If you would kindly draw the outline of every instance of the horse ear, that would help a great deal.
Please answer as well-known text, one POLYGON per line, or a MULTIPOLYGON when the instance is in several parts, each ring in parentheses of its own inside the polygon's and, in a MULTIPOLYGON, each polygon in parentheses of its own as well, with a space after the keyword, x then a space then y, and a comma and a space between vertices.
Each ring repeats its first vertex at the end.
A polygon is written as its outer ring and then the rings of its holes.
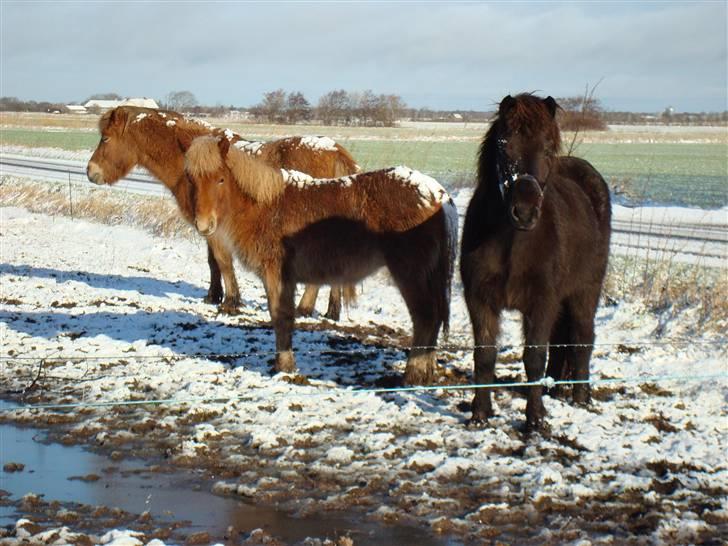
POLYGON ((218 142, 218 147, 222 158, 225 159, 228 153, 230 146, 230 141, 226 138, 221 138, 218 142))
POLYGON ((112 127, 119 128, 122 134, 124 133, 130 121, 130 117, 128 112, 124 108, 118 107, 111 111, 109 118, 108 127, 112 127))
POLYGON ((544 98, 544 103, 546 106, 549 112, 552 117, 555 117, 556 111, 560 107, 552 96, 548 96, 545 100, 544 98))
POLYGON ((510 95, 508 95, 501 100, 499 107, 499 114, 505 114, 515 103, 517 100, 510 95))

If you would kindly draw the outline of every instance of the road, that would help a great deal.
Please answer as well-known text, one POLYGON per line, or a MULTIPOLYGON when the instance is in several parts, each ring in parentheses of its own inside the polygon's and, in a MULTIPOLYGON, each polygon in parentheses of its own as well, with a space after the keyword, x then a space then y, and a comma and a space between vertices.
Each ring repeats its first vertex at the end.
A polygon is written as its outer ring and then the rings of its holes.
MULTIPOLYGON (((690 214, 680 214, 687 209, 647 207, 635 208, 615 207, 612 225, 612 253, 622 255, 630 255, 660 259, 672 259, 682 262, 696 262, 710 266, 728 266, 728 210, 706 211, 687 210, 690 214)), ((55 159, 40 159, 10 154, 0 154, 0 174, 30 177, 45 180, 88 184, 85 172, 86 163, 55 159)), ((148 194, 163 194, 167 189, 146 172, 136 169, 132 174, 114 186, 119 189, 148 194)), ((464 211, 463 198, 457 200, 460 209, 464 211)))

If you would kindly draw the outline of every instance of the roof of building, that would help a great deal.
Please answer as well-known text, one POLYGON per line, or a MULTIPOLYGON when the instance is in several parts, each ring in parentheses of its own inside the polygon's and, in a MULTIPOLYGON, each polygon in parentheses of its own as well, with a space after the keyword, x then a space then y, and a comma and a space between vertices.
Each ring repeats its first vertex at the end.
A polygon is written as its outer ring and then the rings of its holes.
POLYGON ((86 102, 83 106, 89 108, 111 109, 119 106, 126 105, 158 109, 159 107, 154 99, 142 97, 143 98, 128 98, 121 100, 111 100, 93 99, 86 102))

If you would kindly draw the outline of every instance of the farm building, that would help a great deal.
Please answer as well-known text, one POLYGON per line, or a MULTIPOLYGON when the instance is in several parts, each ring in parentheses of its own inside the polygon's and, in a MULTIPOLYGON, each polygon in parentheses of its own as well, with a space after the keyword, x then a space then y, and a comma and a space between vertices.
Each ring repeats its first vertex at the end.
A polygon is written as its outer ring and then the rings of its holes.
POLYGON ((84 114, 88 113, 88 111, 86 107, 82 105, 70 104, 72 105, 65 105, 65 109, 68 113, 77 114, 84 114))
POLYGON ((128 98, 121 100, 107 100, 93 99, 86 102, 83 106, 87 111, 96 110, 102 112, 109 110, 118 106, 126 105, 158 109, 159 107, 156 101, 150 98, 128 98))

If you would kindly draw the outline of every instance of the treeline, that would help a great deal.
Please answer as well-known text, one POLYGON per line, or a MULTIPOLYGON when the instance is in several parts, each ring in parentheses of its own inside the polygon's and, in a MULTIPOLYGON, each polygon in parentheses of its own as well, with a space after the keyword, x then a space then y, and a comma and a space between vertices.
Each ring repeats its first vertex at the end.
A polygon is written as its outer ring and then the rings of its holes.
POLYGON ((683 112, 675 112, 668 109, 659 114, 641 113, 637 113, 625 111, 606 111, 602 114, 607 124, 625 124, 646 125, 655 124, 664 125, 668 124, 677 125, 724 125, 728 124, 728 111, 718 112, 701 112, 697 113, 683 112))
POLYGON ((314 119, 326 125, 379 126, 389 127, 404 116, 407 106, 399 95, 391 94, 376 94, 370 90, 352 92, 341 89, 329 92, 321 97, 316 106, 312 105, 300 91, 287 93, 283 88, 264 94, 263 101, 249 110, 255 118, 271 123, 282 123, 293 124, 310 121, 314 119))
POLYGON ((54 112, 65 112, 65 105, 61 103, 55 103, 44 101, 39 102, 33 101, 24 101, 14 97, 0 97, 0 111, 9 112, 41 112, 45 113, 54 112))
MULTIPOLYGON (((439 110, 408 107, 402 98, 395 94, 375 94, 372 90, 359 91, 333 90, 320 97, 316 105, 312 105, 301 91, 289 92, 279 89, 264 94, 261 102, 250 108, 219 105, 211 106, 201 105, 190 91, 173 91, 162 100, 157 101, 160 107, 200 116, 224 117, 232 115, 255 121, 286 124, 319 123, 326 125, 373 126, 391 127, 399 120, 449 122, 484 123, 491 120, 496 111, 450 110, 439 110)), ((668 107, 659 113, 619 111, 606 110, 601 104, 599 99, 592 96, 575 96, 555 99, 562 109, 558 113, 560 126, 565 130, 605 130, 608 124, 703 125, 728 125, 728 111, 718 112, 677 112, 668 107)), ((25 112, 62 113, 67 111, 65 104, 45 101, 26 101, 13 97, 0 97, 0 111, 11 112, 25 112)), ((122 99, 116 92, 92 95, 81 103, 91 99, 122 99)))

